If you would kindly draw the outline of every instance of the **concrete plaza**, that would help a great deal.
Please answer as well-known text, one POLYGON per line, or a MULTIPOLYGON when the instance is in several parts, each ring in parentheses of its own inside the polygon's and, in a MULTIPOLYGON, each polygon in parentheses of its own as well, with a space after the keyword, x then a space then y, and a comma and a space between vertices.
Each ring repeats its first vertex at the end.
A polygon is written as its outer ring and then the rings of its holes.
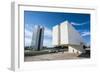
POLYGON ((78 54, 65 52, 63 53, 64 52, 60 52, 58 53, 54 53, 41 55, 33 56, 25 56, 24 59, 25 62, 38 61, 44 61, 57 60, 63 60, 76 59, 84 59, 80 57, 76 57, 79 55, 78 54))

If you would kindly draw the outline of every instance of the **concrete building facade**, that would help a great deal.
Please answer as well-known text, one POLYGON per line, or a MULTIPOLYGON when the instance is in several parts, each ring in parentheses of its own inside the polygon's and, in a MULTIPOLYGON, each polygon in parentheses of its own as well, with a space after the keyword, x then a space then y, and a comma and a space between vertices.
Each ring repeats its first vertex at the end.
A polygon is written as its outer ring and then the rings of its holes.
POLYGON ((76 29, 67 21, 65 21, 61 23, 60 24, 53 27, 53 43, 52 41, 54 47, 55 46, 68 46, 68 52, 73 53, 84 53, 85 51, 83 48, 84 43, 83 40, 83 39, 76 29))
POLYGON ((53 36, 52 34, 53 38, 52 37, 53 40, 53 45, 58 46, 56 45, 60 45, 60 26, 59 25, 55 25, 57 26, 53 27, 53 36))
POLYGON ((31 44, 31 48, 34 50, 38 50, 39 51, 43 46, 43 42, 44 32, 44 28, 38 25, 34 27, 33 30, 32 39, 31 44))

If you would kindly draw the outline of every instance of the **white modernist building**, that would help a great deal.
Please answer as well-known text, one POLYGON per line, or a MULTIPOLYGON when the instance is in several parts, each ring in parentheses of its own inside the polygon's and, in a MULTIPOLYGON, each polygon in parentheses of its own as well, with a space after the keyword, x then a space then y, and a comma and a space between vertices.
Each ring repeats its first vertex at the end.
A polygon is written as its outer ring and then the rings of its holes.
POLYGON ((84 43, 82 38, 78 32, 79 31, 75 30, 75 28, 67 21, 65 21, 60 24, 53 27, 53 36, 52 34, 53 38, 53 43, 52 41, 54 47, 55 46, 67 46, 68 48, 68 52, 73 53, 84 53, 85 51, 83 48, 84 43))

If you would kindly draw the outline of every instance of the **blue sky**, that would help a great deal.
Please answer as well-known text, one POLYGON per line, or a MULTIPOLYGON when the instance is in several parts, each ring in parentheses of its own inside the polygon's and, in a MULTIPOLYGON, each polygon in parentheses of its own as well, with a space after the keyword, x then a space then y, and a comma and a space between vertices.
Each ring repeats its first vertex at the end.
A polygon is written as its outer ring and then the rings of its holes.
POLYGON ((65 13, 51 12, 47 12, 31 11, 24 11, 24 16, 25 32, 25 46, 29 46, 31 41, 32 35, 32 31, 34 26, 37 25, 41 25, 45 27, 44 35, 44 39, 43 44, 45 46, 52 46, 52 27, 59 24, 64 21, 66 20, 70 22, 74 27, 81 35, 86 43, 89 44, 90 42, 90 14, 85 14, 81 13, 83 14, 75 13, 65 13))

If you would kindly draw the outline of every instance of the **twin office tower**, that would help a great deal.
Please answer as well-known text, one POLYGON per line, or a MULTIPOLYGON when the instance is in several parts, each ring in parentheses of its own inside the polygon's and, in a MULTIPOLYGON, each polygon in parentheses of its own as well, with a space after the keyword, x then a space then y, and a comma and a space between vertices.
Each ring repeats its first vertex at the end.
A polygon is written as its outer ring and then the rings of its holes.
POLYGON ((35 27, 34 25, 32 38, 31 44, 31 48, 34 50, 41 51, 39 50, 43 47, 43 43, 44 31, 44 27, 37 25, 35 27))

